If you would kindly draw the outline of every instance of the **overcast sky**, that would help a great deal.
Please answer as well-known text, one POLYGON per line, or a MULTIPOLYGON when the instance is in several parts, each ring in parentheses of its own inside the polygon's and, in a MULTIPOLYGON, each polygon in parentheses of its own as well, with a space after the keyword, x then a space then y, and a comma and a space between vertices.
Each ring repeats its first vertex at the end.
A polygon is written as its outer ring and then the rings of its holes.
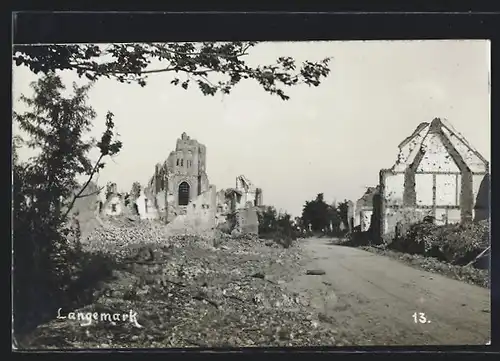
MULTIPOLYGON (((341 41, 335 42, 295 42, 263 43, 255 46, 247 60, 254 64, 271 64, 280 56, 291 56, 298 60, 319 60, 332 55, 331 75, 318 88, 303 86, 287 89, 291 99, 284 101, 263 91, 255 81, 245 81, 239 84, 230 95, 204 96, 195 87, 187 91, 169 84, 173 74, 153 75, 145 88, 106 79, 99 80, 90 93, 89 102, 98 113, 94 130, 95 136, 99 136, 104 128, 104 116, 108 110, 113 112, 123 145, 121 153, 109 162, 99 177, 99 185, 114 180, 120 189, 129 190, 135 180, 145 184, 154 172, 154 165, 165 160, 183 131, 207 146, 207 171, 210 182, 218 188, 234 187, 236 176, 243 174, 263 190, 264 203, 299 216, 305 201, 314 198, 317 193, 323 192, 327 201, 360 198, 366 187, 377 185, 379 169, 391 167, 397 156, 399 143, 413 132, 419 123, 438 117, 446 118, 486 159, 490 161, 489 41, 341 41)), ((30 94, 29 83, 37 78, 26 68, 14 67, 13 85, 14 110, 22 112, 23 108, 16 101, 20 94, 30 94)), ((62 79, 69 85, 77 77, 65 72, 62 79)))

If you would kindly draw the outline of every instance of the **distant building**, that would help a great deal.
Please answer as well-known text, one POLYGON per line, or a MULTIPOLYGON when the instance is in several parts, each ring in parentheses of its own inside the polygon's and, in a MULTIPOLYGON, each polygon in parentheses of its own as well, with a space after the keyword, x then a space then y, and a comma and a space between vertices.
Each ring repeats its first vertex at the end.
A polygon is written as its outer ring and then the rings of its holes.
POLYGON ((136 201, 140 217, 144 219, 161 219, 169 224, 169 228, 181 231, 204 231, 214 229, 218 223, 225 222, 228 214, 235 213, 236 225, 240 231, 254 233, 258 224, 256 206, 262 205, 262 190, 253 186, 249 180, 242 176, 236 177, 236 187, 217 192, 215 186, 210 184, 206 171, 206 147, 202 144, 183 133, 177 141, 175 150, 170 153, 166 161, 162 164, 157 164, 153 175, 141 195, 136 201))
POLYGON ((375 187, 368 187, 364 195, 356 202, 354 214, 354 227, 359 227, 360 232, 367 232, 370 228, 372 219, 374 211, 374 203, 376 200, 379 193, 379 186, 375 187))
POLYGON ((137 212, 141 219, 158 219, 160 218, 157 207, 155 205, 155 197, 148 193, 142 188, 139 197, 135 200, 135 204, 137 212))
POLYGON ((106 199, 100 211, 101 215, 110 216, 118 216, 123 214, 127 212, 127 208, 125 204, 124 195, 120 193, 118 193, 116 184, 112 182, 109 193, 106 195, 106 199))

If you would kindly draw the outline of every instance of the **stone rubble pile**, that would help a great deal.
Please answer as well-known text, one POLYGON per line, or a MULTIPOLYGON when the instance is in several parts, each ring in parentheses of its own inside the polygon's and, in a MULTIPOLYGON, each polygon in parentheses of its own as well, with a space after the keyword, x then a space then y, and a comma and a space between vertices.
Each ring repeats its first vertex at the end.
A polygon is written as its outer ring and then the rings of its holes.
POLYGON ((301 295, 289 292, 282 286, 298 272, 305 273, 301 266, 301 255, 297 248, 284 249, 255 238, 246 238, 233 239, 218 233, 215 244, 197 236, 178 236, 167 237, 161 233, 162 225, 133 222, 129 225, 108 227, 95 232, 90 238, 94 252, 99 246, 108 253, 120 253, 121 267, 113 271, 113 276, 95 290, 95 302, 82 308, 81 312, 127 312, 131 310, 137 311, 137 319, 142 328, 137 328, 129 322, 118 323, 112 326, 102 322, 96 322, 85 328, 69 321, 56 320, 39 328, 33 340, 43 340, 45 347, 61 346, 61 339, 65 339, 63 347, 113 348, 148 347, 218 347, 339 345, 345 341, 330 328, 318 323, 318 316, 308 306, 308 300, 301 295), (134 250, 124 256, 118 244, 134 250))
POLYGON ((123 217, 125 218, 107 219, 102 222, 102 226, 96 228, 82 242, 85 250, 92 252, 97 252, 112 253, 119 258, 133 252, 140 244, 147 244, 163 246, 168 246, 169 240, 165 230, 166 226, 161 223, 129 217, 123 217))

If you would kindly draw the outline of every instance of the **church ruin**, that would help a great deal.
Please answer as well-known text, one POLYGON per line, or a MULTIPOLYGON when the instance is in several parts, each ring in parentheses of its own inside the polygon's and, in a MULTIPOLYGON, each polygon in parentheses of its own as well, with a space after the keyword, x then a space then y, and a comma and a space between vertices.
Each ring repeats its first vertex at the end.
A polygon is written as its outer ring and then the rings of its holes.
POLYGON ((175 150, 170 153, 167 159, 163 163, 156 164, 154 173, 144 191, 145 199, 151 202, 150 207, 154 207, 157 209, 159 218, 167 222, 179 215, 187 214, 187 208, 190 202, 195 199, 203 193, 208 191, 210 187, 205 169, 206 169, 206 146, 202 144, 183 133, 177 141, 175 150))
POLYGON ((240 219, 235 226, 242 232, 255 233, 258 225, 255 207, 262 205, 262 189, 255 187, 245 176, 237 176, 236 181, 236 187, 217 191, 215 185, 210 185, 206 171, 206 146, 193 139, 184 132, 177 141, 175 150, 170 153, 166 161, 155 166, 154 173, 147 185, 142 191, 140 196, 136 201, 140 216, 144 219, 159 219, 168 224, 171 228, 195 231, 203 231, 215 228, 218 223, 223 223, 230 214, 234 214, 233 218, 240 219))

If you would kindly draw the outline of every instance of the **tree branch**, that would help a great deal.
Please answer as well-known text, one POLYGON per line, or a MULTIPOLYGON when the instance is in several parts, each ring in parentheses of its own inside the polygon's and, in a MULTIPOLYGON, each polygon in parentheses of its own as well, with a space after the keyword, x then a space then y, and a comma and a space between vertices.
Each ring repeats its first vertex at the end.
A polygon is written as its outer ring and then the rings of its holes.
MULTIPOLYGON (((251 43, 246 43, 248 44, 244 47, 243 47, 241 52, 236 54, 230 55, 231 56, 215 51, 210 53, 213 55, 224 59, 228 59, 235 58, 247 55, 249 54, 245 52, 251 47, 251 43)), ((177 55, 184 56, 198 56, 203 54, 205 54, 200 51, 195 51, 187 53, 174 50, 167 48, 162 47, 161 50, 167 52, 177 55)))
POLYGON ((468 267, 472 265, 473 264, 487 252, 491 249, 491 246, 490 246, 484 250, 477 256, 464 267, 468 267))
MULTIPOLYGON (((193 75, 202 75, 209 72, 215 72, 215 69, 207 69, 192 71, 177 66, 173 67, 168 66, 170 67, 158 68, 159 69, 142 70, 139 72, 135 72, 119 70, 106 70, 106 74, 136 74, 140 75, 145 74, 150 74, 166 72, 179 71, 189 73, 193 75)), ((99 70, 94 68, 95 67, 89 66, 84 64, 70 63, 70 67, 87 71, 97 72, 98 74, 99 70)), ((113 63, 105 63, 98 66, 105 66, 113 63)))
POLYGON ((81 189, 74 197, 68 207, 63 217, 63 219, 67 219, 66 218, 72 209, 76 201, 81 195, 86 188, 90 183, 104 155, 102 153, 93 168, 89 176, 89 178, 81 189))
POLYGON ((105 188, 104 186, 99 189, 91 193, 83 195, 83 194, 78 196, 74 196, 77 198, 82 198, 97 194, 98 194, 105 188))

